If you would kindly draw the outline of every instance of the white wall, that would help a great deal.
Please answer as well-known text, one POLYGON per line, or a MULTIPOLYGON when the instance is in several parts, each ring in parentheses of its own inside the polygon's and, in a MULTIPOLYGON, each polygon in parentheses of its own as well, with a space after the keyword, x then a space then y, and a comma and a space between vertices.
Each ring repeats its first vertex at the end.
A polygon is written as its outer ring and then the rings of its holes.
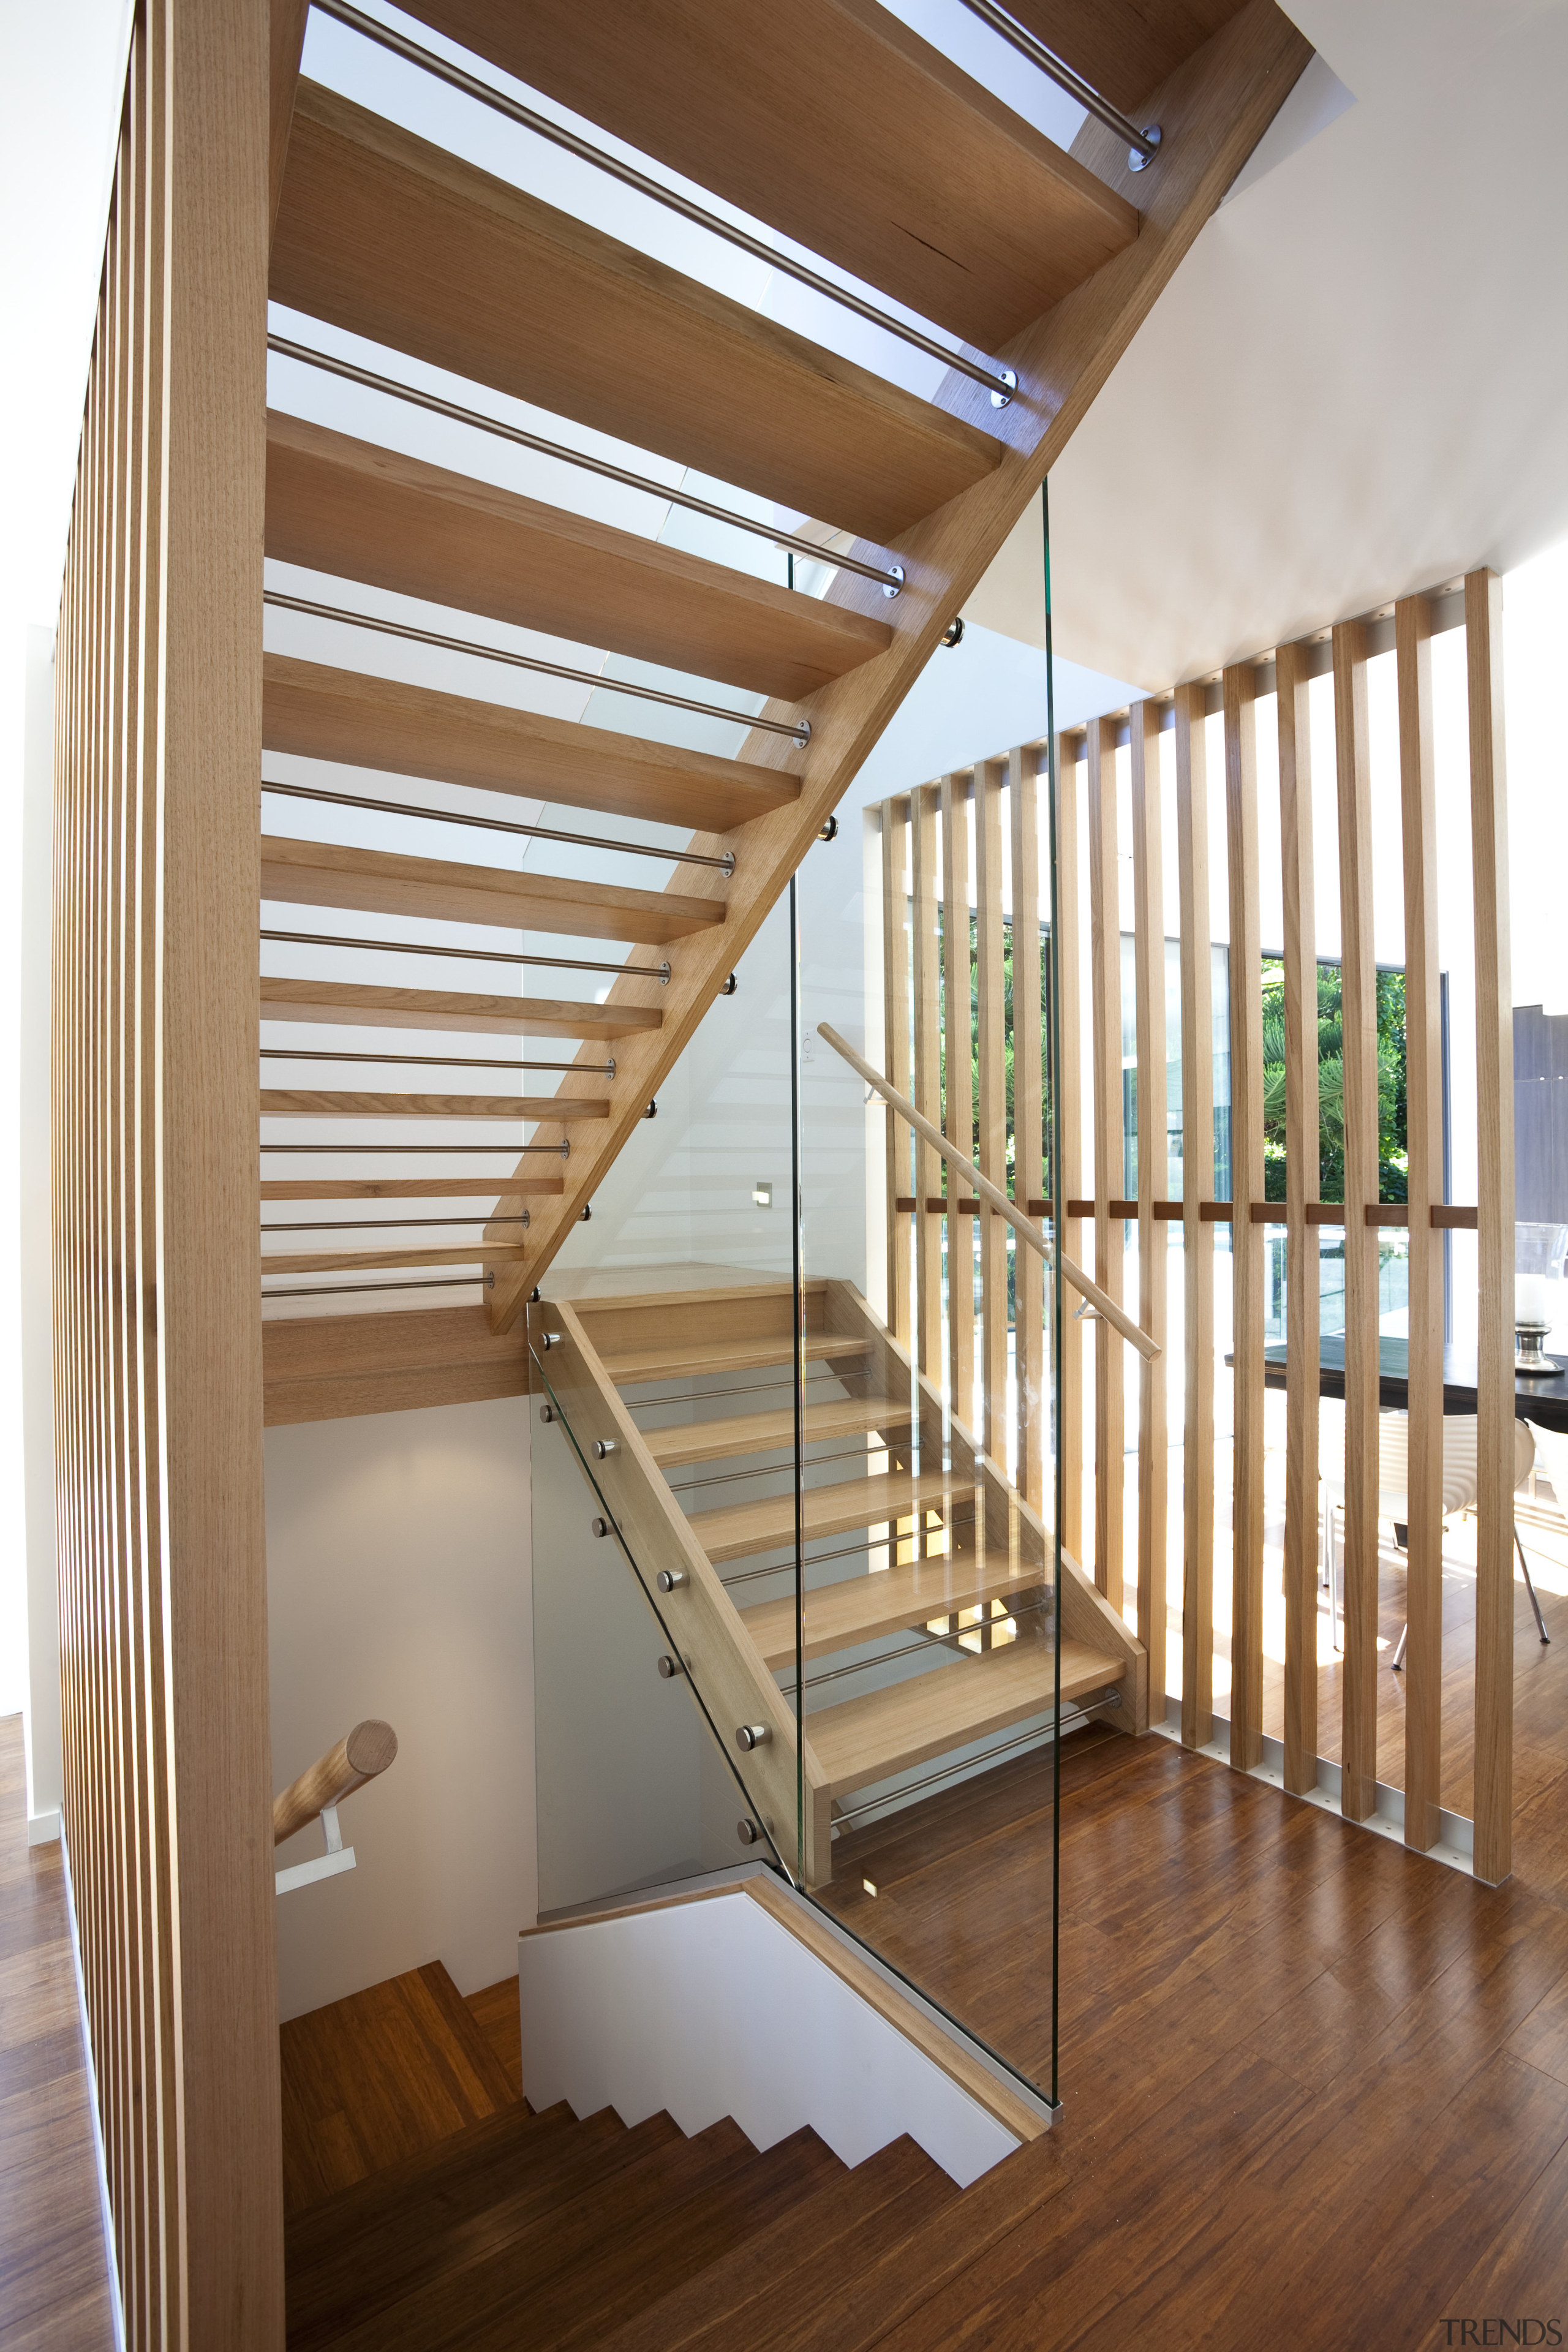
MULTIPOLYGON (((279 2009, 283 2020, 437 1958, 467 1993, 514 1972, 517 1932, 536 1916, 528 1401, 521 1398, 271 1429, 266 1451, 274 1785, 281 1788, 363 1717, 384 1717, 399 1734, 399 1755, 388 1773, 344 1803, 342 1826, 358 1858, 355 1871, 279 1898, 279 2009)), ((280 1866, 322 1850, 315 1824, 278 1850, 280 1866)))

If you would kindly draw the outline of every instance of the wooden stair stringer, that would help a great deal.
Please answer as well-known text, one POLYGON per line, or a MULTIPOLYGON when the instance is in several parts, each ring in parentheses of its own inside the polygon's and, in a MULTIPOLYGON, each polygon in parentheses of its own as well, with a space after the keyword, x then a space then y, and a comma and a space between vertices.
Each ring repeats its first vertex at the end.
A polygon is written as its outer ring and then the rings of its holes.
MULTIPOLYGON (((669 983, 657 993, 665 1021, 657 1039, 633 1038, 618 1060, 627 1082, 595 1147, 574 1154, 562 1202, 534 1221, 527 1272, 498 1267, 489 1310, 499 1329, 509 1328, 577 1219, 764 919, 971 592, 1034 497, 1164 287, 1310 59, 1311 46, 1271 0, 1252 1, 1182 66, 1147 101, 1164 129, 1163 154, 1147 190, 1138 187, 1112 135, 1100 130, 1079 143, 1113 186, 1143 201, 1139 237, 994 356, 1016 370, 1019 384, 1009 407, 997 412, 982 388, 951 379, 938 396, 949 412, 998 436, 1005 452, 995 468, 890 542, 908 573, 902 594, 889 607, 875 586, 840 572, 830 598, 890 620, 892 646, 784 715, 805 714, 813 726, 795 802, 726 835, 697 836, 694 848, 737 854, 733 877, 682 878, 682 890, 723 900, 721 934, 671 943, 669 983)), ((658 982, 617 979, 610 998, 651 1005, 658 982)), ((756 736, 743 748, 747 760, 783 766, 777 738, 756 736)), ((546 1125, 535 1140, 560 1139, 546 1125)), ((566 1076, 563 1094, 585 1082, 566 1076)))

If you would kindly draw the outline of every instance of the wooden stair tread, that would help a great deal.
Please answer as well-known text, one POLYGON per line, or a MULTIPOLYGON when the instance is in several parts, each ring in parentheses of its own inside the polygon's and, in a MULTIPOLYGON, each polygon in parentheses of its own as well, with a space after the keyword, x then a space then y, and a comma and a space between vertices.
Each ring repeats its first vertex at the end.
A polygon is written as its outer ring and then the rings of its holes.
POLYGON ((650 946, 665 944, 724 922, 721 899, 585 881, 331 843, 262 835, 260 891, 264 900, 547 932, 650 946))
POLYGON ((263 744, 267 750, 532 798, 614 815, 721 833, 795 800, 799 780, 787 772, 442 691, 268 653, 263 658, 263 744))
POLYGON ((285 2204, 289 2210, 515 2105, 516 2095, 440 1963, 432 1963, 288 2022, 280 2029, 279 2050, 285 2122, 285 2204))
MULTIPOLYGON (((957 1658, 952 1664, 815 1712, 807 1717, 807 1732, 813 1752, 835 1795, 844 1795, 1020 1720, 1052 1705, 1055 1684, 1055 1654, 1042 1640, 1026 1636, 987 1654, 957 1658)), ((1061 1646, 1061 1696, 1064 1704, 1123 1680, 1123 1662, 1066 1641, 1061 1646)))
POLYGON ((482 57, 983 349, 999 347, 1136 237, 1136 209, 871 0, 798 0, 742 15, 723 0, 651 5, 648 0, 600 0, 589 44, 571 0, 534 0, 501 9, 491 0, 424 0, 423 17, 482 57))
MULTIPOLYGON (((805 1655, 809 1658, 882 1637, 907 1627, 993 1601, 1016 1601, 1037 1587, 1049 1573, 1044 1564, 1020 1567, 1009 1575, 1005 1555, 959 1548, 951 1557, 939 1557, 856 1576, 807 1593, 805 1603, 805 1655)), ((766 1663, 775 1668, 792 1663, 796 1651, 794 1593, 784 1601, 768 1601, 742 1611, 742 1620, 766 1663)))
POLYGON ((1136 114, 1142 102, 1202 45, 1246 5, 1247 0, 1166 0, 1166 5, 1152 7, 1146 0, 1009 0, 1009 12, 1121 110, 1136 114))
POLYGON ((458 1095, 262 1088, 259 1095, 261 1117, 469 1118, 494 1120, 568 1120, 604 1119, 609 1116, 609 1104, 604 1097, 458 1095))
MULTIPOLYGON (((462 2313, 465 2347, 479 2347, 499 2323, 501 2343, 516 2345, 520 2305, 526 2309, 530 2343, 549 2343, 544 2318, 552 2286, 569 2308, 572 2300, 650 2221, 656 2231, 689 2197, 710 2195, 755 2153, 733 2120, 727 2118, 688 2139, 677 2135, 614 2173, 614 2195, 606 2195, 604 2182, 589 2180, 567 2201, 537 2217, 512 2210, 505 2198, 446 2231, 440 2258, 400 2294, 395 2306, 397 2352, 430 2352, 450 2343, 455 2307, 462 2313)), ((389 2340, 391 2312, 363 2313, 347 2312, 326 2341, 338 2352, 380 2352, 389 2340)))
POLYGON ((901 2136, 801 2205, 602 2339, 600 2352, 726 2352, 737 2342, 770 2343, 776 2315, 806 2297, 819 2318, 832 2308, 839 2284, 853 2282, 868 2259, 900 2242, 953 2203, 961 2192, 913 2140, 901 2136), (810 2247, 810 2261, 802 2262, 802 2246, 810 2247))
MULTIPOLYGON (((696 1422, 645 1433, 645 1442, 655 1461, 664 1469, 794 1446, 794 1408, 696 1422)), ((873 1431, 886 1432, 908 1428, 912 1416, 910 1401, 880 1396, 868 1399, 847 1399, 805 1407, 805 1434, 807 1444, 873 1431)))
MULTIPOLYGON (((611 1381, 619 1387, 704 1374, 767 1368, 792 1360, 794 1344, 788 1332, 776 1337, 704 1342, 695 1340, 662 1348, 644 1347, 633 1352, 605 1356, 601 1360, 611 1381)), ((864 1355, 868 1350, 862 1339, 809 1333, 805 1343, 805 1360, 834 1361, 864 1355)))
POLYGON ((315 84, 300 81, 270 268, 270 295, 292 308, 774 499, 784 507, 884 543, 993 471, 1002 451, 992 436, 315 84))
MULTIPOLYGON (((804 1496, 804 1531, 807 1539, 898 1519, 937 1507, 967 1517, 973 1514, 973 1486, 963 1486, 941 1468, 916 1474, 897 1470, 805 1489, 804 1496)), ((795 1531, 795 1496, 792 1492, 688 1516, 689 1526, 710 1560, 718 1564, 792 1541, 795 1531)))
POLYGON ((606 1003, 595 1004, 455 991, 427 991, 359 983, 262 975, 260 984, 261 1019, 283 1022, 486 1034, 566 1036, 605 1041, 660 1028, 663 1020, 659 1009, 606 1003))
POLYGON ((889 623, 664 544, 291 415, 269 410, 267 427, 266 553, 268 557, 332 575, 789 701, 800 701, 891 646, 889 623))
POLYGON ((261 1202, 489 1199, 528 1197, 559 1197, 564 1183, 561 1177, 468 1178, 451 1176, 428 1178, 347 1180, 332 1178, 262 1180, 258 1193, 261 1202))
POLYGON ((652 2116, 628 2131, 609 2108, 578 2125, 565 2109, 565 2123, 534 2160, 522 2165, 498 2146, 474 2148, 468 2167, 453 2160, 425 2181, 413 2175, 382 2206, 368 2200, 336 2232, 318 2230, 309 2253, 289 2236, 287 2271, 289 2352, 308 2352, 337 2343, 341 2329, 384 2316, 400 2302, 525 2238, 531 2231, 547 2233, 558 2217, 571 2229, 573 2209, 611 2201, 665 2150, 687 2144, 667 2113, 652 2116))
POLYGON ((307 1250, 284 1253, 263 1250, 260 1258, 261 1275, 293 1275, 316 1272, 352 1272, 521 1262, 526 1253, 525 1244, 487 1242, 478 1231, 471 1244, 454 1245, 413 1245, 402 1247, 307 1250))
POLYGON ((521 2027, 520 1982, 515 1974, 465 1997, 465 2004, 502 2065, 518 2099, 523 2096, 521 2027))

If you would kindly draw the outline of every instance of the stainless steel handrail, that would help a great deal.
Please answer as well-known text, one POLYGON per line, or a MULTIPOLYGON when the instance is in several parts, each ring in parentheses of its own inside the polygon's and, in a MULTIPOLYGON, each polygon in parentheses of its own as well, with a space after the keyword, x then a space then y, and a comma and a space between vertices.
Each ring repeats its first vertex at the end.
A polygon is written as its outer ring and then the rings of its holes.
POLYGON ((889 599, 900 594, 906 576, 902 565, 879 567, 851 554, 829 551, 817 542, 754 518, 744 516, 679 488, 659 483, 625 468, 317 351, 279 335, 268 333, 268 350, 472 427, 689 511, 765 540, 781 549, 832 568, 842 568, 881 585, 889 599))
POLYGON ((321 12, 519 125, 550 142, 692 224, 725 240, 769 268, 781 270, 816 293, 971 378, 989 391, 995 405, 1006 405, 1017 385, 1012 370, 980 364, 830 280, 786 253, 710 213, 631 166, 596 149, 592 143, 365 15, 344 0, 311 0, 321 12))
POLYGON ((323 1286, 313 1285, 284 1289, 262 1289, 260 1295, 264 1302, 270 1299, 349 1295, 358 1293, 421 1290, 434 1287, 468 1286, 494 1287, 494 1273, 481 1275, 396 1281, 323 1286))
POLYGON ((787 722, 714 705, 663 690, 464 639, 286 594, 277 590, 263 590, 263 604, 434 646, 437 649, 463 653, 539 674, 715 719, 747 729, 756 729, 793 739, 801 749, 810 740, 810 721, 787 722))
MULTIPOLYGON (((468 1068, 532 1073, 595 1075, 614 1078, 617 1065, 612 1060, 603 1065, 485 1057, 458 1055, 427 1055, 270 1046, 258 1047, 259 1057, 292 1061, 344 1063, 451 1068, 468 1068)), ((263 1018, 288 1017, 264 1014, 263 1018)))
POLYGON ((525 823, 371 798, 262 777, 260 787, 262 793, 463 826, 678 863, 710 866, 732 877, 737 864, 733 851, 715 856, 558 830, 525 823))
POLYGON ((1142 131, 1036 37, 992 0, 963 0, 965 6, 1104 125, 1127 141, 1130 150, 1130 169, 1142 170, 1153 161, 1162 144, 1159 125, 1146 125, 1142 131))
POLYGON ((489 1212, 465 1217, 386 1217, 375 1219, 297 1221, 287 1223, 262 1223, 260 1234, 327 1233, 345 1231, 387 1231, 445 1227, 488 1227, 493 1224, 516 1224, 526 1228, 531 1221, 529 1211, 517 1215, 498 1215, 489 1212))
MULTIPOLYGON (((520 967, 563 970, 626 977, 645 977, 668 985, 672 969, 667 960, 656 968, 495 950, 458 948, 449 945, 314 934, 265 928, 258 932, 261 941, 289 944, 308 944, 401 954, 420 954, 463 961, 475 961, 520 967)), ((520 1008, 526 1008, 527 999, 519 999, 520 1008)))

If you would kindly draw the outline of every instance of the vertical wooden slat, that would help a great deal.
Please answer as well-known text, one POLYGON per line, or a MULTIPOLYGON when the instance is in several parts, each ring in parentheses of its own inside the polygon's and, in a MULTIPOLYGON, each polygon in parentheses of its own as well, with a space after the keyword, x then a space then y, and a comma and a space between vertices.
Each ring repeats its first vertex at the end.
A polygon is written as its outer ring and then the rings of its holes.
MULTIPOLYGON (((974 1151, 974 1100, 969 823, 969 777, 967 772, 944 778, 941 796, 944 895, 943 908, 944 1037, 946 1075, 945 1132, 972 1159, 974 1151)), ((950 1210, 947 1231, 950 1373, 952 1411, 966 1427, 973 1423, 975 1320, 973 1271, 974 1222, 965 1213, 950 1210)), ((945 1181, 950 1204, 968 1195, 964 1183, 949 1170, 945 1181)))
MULTIPOLYGON (((1167 1337, 1168 1237, 1166 1225, 1154 1220, 1153 1202, 1168 1199, 1164 892, 1158 705, 1147 700, 1132 706, 1130 728, 1133 857, 1140 1299, 1140 1324, 1164 1351, 1167 1337)), ((1164 1721, 1167 1683, 1167 1505, 1168 1450, 1166 1358, 1163 1352, 1154 1361, 1140 1363, 1138 1563, 1138 1635, 1149 1655, 1149 1705, 1152 1722, 1164 1721)))
POLYGON ((1287 1465, 1283 1570, 1285 1612, 1284 1773, 1286 1789, 1298 1795, 1315 1789, 1318 1770, 1318 1671, 1320 1280, 1318 1233, 1307 1223, 1306 1203, 1320 1199, 1320 1123, 1313 842, 1307 647, 1290 644, 1277 650, 1277 698, 1283 915, 1284 1006, 1286 1044, 1287 1465))
POLYGON ((1204 688, 1184 684, 1174 691, 1175 764, 1181 978, 1184 1396, 1184 1455, 1182 1738, 1189 1748, 1206 1745, 1212 1733, 1214 1509, 1214 1224, 1202 1219, 1202 1204, 1214 1197, 1213 991, 1204 688))
MULTIPOLYGON (((1058 1105, 1053 1127, 1059 1140, 1061 1166, 1051 1171, 1055 1226, 1065 1254, 1080 1265, 1083 1261, 1082 1220, 1068 1214, 1069 1202, 1082 1197, 1081 955, 1079 736, 1058 737, 1057 774, 1054 971, 1057 1001, 1053 1033, 1059 1047, 1059 1066, 1051 1072, 1058 1105)), ((1083 1329, 1068 1297, 1063 1299, 1061 1351, 1055 1366, 1057 1441, 1061 1469, 1061 1540, 1075 1561, 1081 1561, 1083 1544, 1083 1329)))
POLYGON ((1465 582, 1476 971, 1479 1166, 1479 1460, 1474 1827, 1474 1874, 1487 1884, 1500 1884, 1511 1872, 1513 1674, 1514 1319, 1514 1162, 1512 1015, 1501 625, 1502 584, 1496 573, 1479 570, 1465 582))
POLYGON ((1443 1263, 1441 1237, 1432 1230, 1431 1207, 1443 1197, 1441 1023, 1430 604, 1420 597, 1404 599, 1395 609, 1404 880, 1409 1243, 1407 1628, 1405 1664, 1405 1843, 1421 1853, 1436 1843, 1440 1827, 1442 1632, 1443 1263))
MULTIPOLYGON (((911 969, 915 1105, 924 1118, 940 1127, 942 1118, 940 969, 937 872, 939 789, 929 785, 917 788, 910 795, 911 969)), ((940 1385, 942 1374, 943 1342, 941 1268, 942 1221, 926 1204, 941 1192, 944 1171, 939 1153, 917 1138, 915 1151, 914 1250, 916 1279, 916 1353, 920 1370, 940 1385)))
MULTIPOLYGON (((1005 763, 989 760, 974 770, 979 1163, 982 1174, 1006 1190, 1005 1005, 1002 793, 1006 774, 1005 763)), ((1008 1228, 1004 1219, 984 1210, 980 1215, 983 1326, 983 1441, 985 1453, 1005 1466, 1007 1459, 1008 1228)))
POLYGON ((1342 917, 1345 1248, 1345 1486, 1343 1560, 1344 1632, 1342 1772, 1342 1806, 1347 1819, 1365 1819, 1375 1808, 1378 1580, 1377 1514, 1379 1450, 1378 1234, 1364 1213, 1378 1199, 1378 1075, 1366 634, 1361 623, 1334 628, 1333 659, 1342 917))
MULTIPOLYGON (((1032 744, 1013 751, 1009 762, 1013 921, 1013 966, 1015 1188, 1019 1207, 1044 1193, 1045 1179, 1038 797, 1039 746, 1032 744)), ((1046 1445, 1050 1421, 1044 1366, 1044 1265, 1034 1250, 1015 1251, 1017 1486, 1033 1507, 1043 1508, 1046 1445)))
MULTIPOLYGON (((1121 1222, 1110 1217, 1109 1201, 1122 1196, 1124 1181, 1121 918, 1114 723, 1100 718, 1086 730, 1089 840, 1091 998, 1095 1175, 1095 1277, 1111 1298, 1121 1304, 1123 1264, 1121 1222)), ((1120 1348, 1102 1332, 1096 1332, 1095 1579, 1113 1609, 1123 1606, 1124 1414, 1123 1367, 1120 1348)))
POLYGON ((268 18, 258 0, 145 0, 134 21, 57 641, 57 795, 51 1080, 65 1844, 70 1864, 127 2344, 277 2347, 282 2336, 281 2235, 260 1426, 258 1244, 255 1214, 258 838, 267 182, 268 18))
MULTIPOLYGON (((910 950, 906 888, 909 800, 900 795, 881 803, 885 1070, 889 1082, 908 1098, 912 1095, 911 1036, 910 1013, 910 950)), ((911 1181, 910 1131, 891 1108, 886 1114, 885 1173, 886 1177, 888 1326, 906 1349, 911 1341, 911 1227, 908 1213, 896 1207, 911 1181)))
POLYGON ((1264 1233, 1252 1220, 1252 1203, 1263 1200, 1263 1080, 1256 748, 1255 672, 1250 665, 1234 665, 1223 676, 1229 917, 1234 1408, 1231 1762, 1237 1769, 1252 1769, 1262 1759, 1264 1464, 1264 1233))

